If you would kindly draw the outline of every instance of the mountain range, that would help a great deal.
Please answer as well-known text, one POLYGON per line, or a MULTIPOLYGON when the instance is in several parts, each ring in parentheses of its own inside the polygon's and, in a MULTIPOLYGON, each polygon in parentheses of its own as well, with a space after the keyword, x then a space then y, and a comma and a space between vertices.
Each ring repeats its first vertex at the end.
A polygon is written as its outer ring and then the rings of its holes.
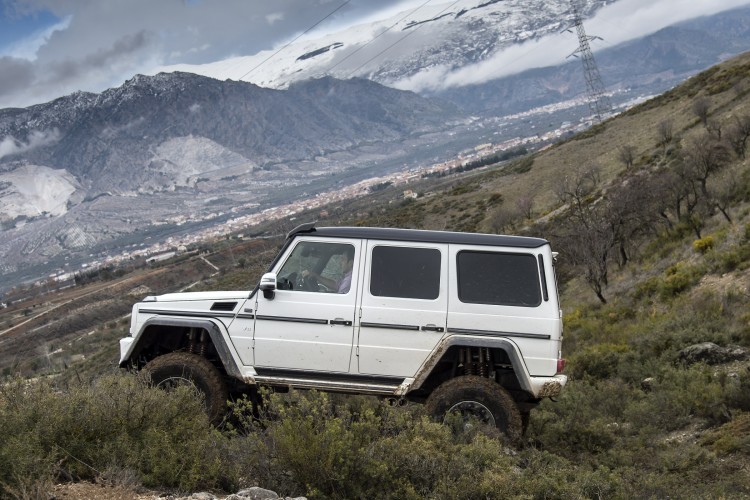
POLYGON ((404 140, 448 129, 467 119, 455 106, 361 79, 340 80, 325 78, 296 83, 283 90, 262 88, 246 82, 221 81, 188 73, 164 73, 153 76, 138 75, 121 86, 99 94, 77 93, 25 109, 0 109, 0 218, 4 230, 0 235, 0 268, 9 273, 35 263, 43 263, 64 252, 89 251, 92 246, 173 219, 206 218, 243 206, 256 206, 276 194, 365 164, 363 147, 373 154, 384 151, 395 157, 404 140))
MULTIPOLYGON (((740 8, 711 16, 699 18, 662 29, 648 36, 596 51, 595 57, 603 83, 614 95, 614 102, 623 102, 639 94, 658 94, 684 80, 688 77, 729 57, 747 50, 750 37, 750 8, 740 8)), ((566 64, 529 70, 518 74, 480 84, 452 88, 437 92, 423 93, 450 101, 472 113, 491 115, 511 114, 580 96, 586 87, 580 59, 571 58, 566 64)), ((595 46, 605 42, 594 41, 595 46)))
MULTIPOLYGON (((416 90, 414 79, 422 78, 425 70, 460 68, 485 60, 498 51, 555 34, 572 25, 574 13, 571 0, 458 0, 449 2, 425 2, 417 8, 404 11, 385 19, 380 19, 321 36, 303 37, 279 49, 273 49, 250 56, 239 57, 202 65, 176 65, 161 69, 167 71, 186 71, 216 78, 251 81, 265 87, 284 88, 292 82, 327 75, 342 79, 362 77, 396 88, 416 90)), ((616 0, 582 0, 576 2, 581 16, 587 17, 616 0)), ((571 37, 571 51, 577 43, 571 37)))
MULTIPOLYGON (((518 113, 537 107, 584 96, 586 85, 580 60, 566 55, 574 52, 578 43, 573 32, 574 14, 570 0, 461 0, 456 2, 431 5, 318 38, 302 39, 277 50, 201 65, 178 65, 164 69, 186 71, 222 79, 240 79, 275 88, 284 88, 294 81, 328 75, 338 78, 362 77, 387 85, 450 101, 468 112, 488 116, 518 113), (519 55, 507 62, 533 68, 513 75, 505 67, 489 67, 481 65, 509 48, 519 55), (550 47, 533 45, 546 39, 554 39, 566 49, 557 59, 538 53, 550 47), (452 73, 462 69, 466 80, 483 80, 474 84, 459 81, 452 73), (531 60, 552 61, 550 65, 534 65, 531 60), (451 76, 452 84, 443 84, 451 76)), ((596 37, 591 43, 604 85, 612 92, 616 103, 628 101, 634 94, 659 94, 697 72, 747 49, 750 38, 750 8, 743 7, 709 16, 696 18, 661 29, 652 34, 615 45, 608 41, 607 31, 589 34, 596 37)), ((603 8, 617 2, 610 0, 589 0, 576 3, 584 23, 603 8)))

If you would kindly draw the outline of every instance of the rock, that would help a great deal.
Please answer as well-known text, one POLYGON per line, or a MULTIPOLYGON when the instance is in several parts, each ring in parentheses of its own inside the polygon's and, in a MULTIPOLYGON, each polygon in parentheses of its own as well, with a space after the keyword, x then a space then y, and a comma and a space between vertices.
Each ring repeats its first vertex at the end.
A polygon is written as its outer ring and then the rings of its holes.
POLYGON ((748 351, 742 347, 736 346, 721 347, 711 342, 704 342, 704 343, 692 345, 682 349, 679 353, 680 360, 687 364, 693 364, 699 362, 704 362, 711 365, 725 363, 738 360, 743 360, 748 358, 748 351))
POLYGON ((216 496, 210 493, 206 492, 197 492, 199 493, 194 493, 189 497, 187 497, 191 500, 217 500, 216 496))
POLYGON ((261 488, 256 486, 250 488, 244 489, 236 493, 236 495, 243 499, 258 500, 278 499, 279 497, 277 493, 273 491, 261 488))
POLYGON ((653 388, 653 387, 655 380, 653 377, 648 377, 641 381, 641 386, 642 390, 646 392, 650 392, 653 388))

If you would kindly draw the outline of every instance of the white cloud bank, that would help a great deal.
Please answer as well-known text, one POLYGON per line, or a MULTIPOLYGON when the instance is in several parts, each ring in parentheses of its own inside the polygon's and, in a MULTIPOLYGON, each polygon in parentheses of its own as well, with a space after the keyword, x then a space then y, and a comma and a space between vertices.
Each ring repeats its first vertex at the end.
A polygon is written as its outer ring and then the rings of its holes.
POLYGON ((0 159, 10 155, 24 153, 39 147, 54 143, 60 139, 60 133, 58 129, 54 129, 50 131, 31 131, 27 142, 20 141, 11 136, 7 136, 0 140, 0 159))
MULTIPOLYGON (((501 50, 481 62, 455 69, 445 66, 432 67, 392 84, 396 88, 413 91, 438 90, 476 84, 522 72, 529 69, 560 65, 577 47, 576 36, 566 33, 554 35, 501 50)), ((604 37, 606 44, 613 45, 646 36, 671 25, 702 16, 709 15, 750 4, 750 0, 717 0, 707 1, 685 0, 620 0, 599 10, 593 18, 584 21, 586 32, 604 37)))

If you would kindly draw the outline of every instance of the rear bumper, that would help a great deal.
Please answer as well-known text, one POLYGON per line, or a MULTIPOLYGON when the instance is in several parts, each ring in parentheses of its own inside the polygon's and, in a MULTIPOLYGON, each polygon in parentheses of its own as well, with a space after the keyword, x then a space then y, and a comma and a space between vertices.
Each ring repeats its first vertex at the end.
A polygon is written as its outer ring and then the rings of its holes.
POLYGON ((566 384, 568 379, 567 375, 558 374, 551 377, 530 377, 531 391, 536 398, 555 397, 559 395, 566 384))

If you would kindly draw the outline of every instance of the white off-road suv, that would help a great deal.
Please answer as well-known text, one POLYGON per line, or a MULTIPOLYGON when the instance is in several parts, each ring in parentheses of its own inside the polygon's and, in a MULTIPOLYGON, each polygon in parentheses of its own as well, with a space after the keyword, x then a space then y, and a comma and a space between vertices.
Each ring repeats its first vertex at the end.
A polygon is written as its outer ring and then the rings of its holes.
POLYGON ((373 395, 426 403, 428 411, 439 419, 452 412, 471 415, 500 428, 512 441, 521 435, 531 409, 543 398, 557 396, 567 381, 561 354, 562 324, 554 271, 554 255, 547 240, 536 238, 420 230, 349 227, 320 227, 305 223, 291 232, 275 260, 254 291, 193 292, 150 296, 133 306, 129 336, 120 340, 120 366, 147 369, 156 385, 189 382, 204 393, 210 417, 220 419, 230 392, 255 393, 258 385, 284 390, 290 387, 373 395))

